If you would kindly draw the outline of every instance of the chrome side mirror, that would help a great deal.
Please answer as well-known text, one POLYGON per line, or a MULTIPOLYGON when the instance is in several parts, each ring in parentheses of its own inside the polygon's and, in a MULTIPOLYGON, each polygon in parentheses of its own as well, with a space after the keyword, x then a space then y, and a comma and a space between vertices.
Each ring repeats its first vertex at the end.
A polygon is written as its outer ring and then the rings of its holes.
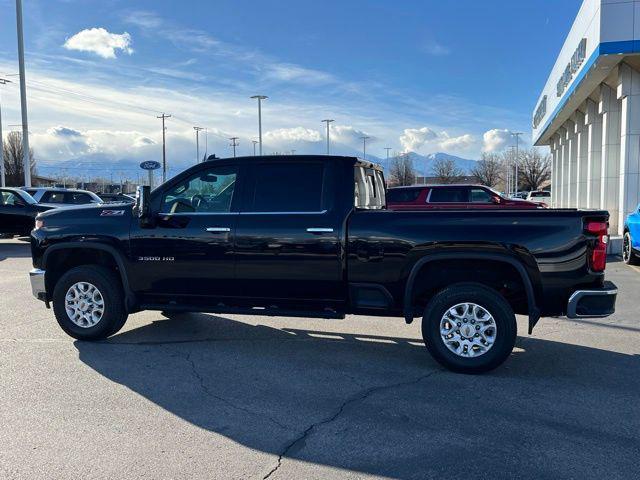
POLYGON ((136 212, 140 222, 140 226, 148 226, 151 218, 150 209, 150 186, 138 186, 136 190, 136 199, 135 206, 136 212))

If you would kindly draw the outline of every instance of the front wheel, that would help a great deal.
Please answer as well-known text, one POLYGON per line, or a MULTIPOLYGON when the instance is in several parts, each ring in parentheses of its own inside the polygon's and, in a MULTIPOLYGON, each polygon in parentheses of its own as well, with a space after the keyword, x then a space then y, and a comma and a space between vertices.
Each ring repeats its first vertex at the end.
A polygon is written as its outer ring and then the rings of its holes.
POLYGON ((68 335, 81 340, 97 340, 106 338, 120 330, 126 321, 127 315, 124 305, 124 297, 118 276, 112 271, 100 265, 83 265, 72 269, 65 273, 56 283, 53 294, 53 307, 56 318, 60 326, 68 335))
POLYGON ((515 315, 510 305, 498 292, 481 284, 473 283, 458 283, 441 290, 432 298, 425 309, 422 324, 422 334, 427 348, 433 358, 449 370, 462 373, 481 373, 494 369, 507 359, 515 344, 517 329, 515 315))
POLYGON ((622 255, 624 263, 631 265, 636 265, 640 264, 640 261, 636 255, 633 251, 632 246, 632 240, 629 232, 628 231, 624 233, 623 240, 623 250, 622 255))

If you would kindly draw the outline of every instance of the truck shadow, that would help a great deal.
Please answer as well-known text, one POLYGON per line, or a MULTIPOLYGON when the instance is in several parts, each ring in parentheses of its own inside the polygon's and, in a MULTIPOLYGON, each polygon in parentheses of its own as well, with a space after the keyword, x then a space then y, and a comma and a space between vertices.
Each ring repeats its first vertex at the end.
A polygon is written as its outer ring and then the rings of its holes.
POLYGON ((249 448, 275 455, 259 475, 268 477, 272 470, 285 467, 284 462, 291 459, 358 472, 397 478, 476 478, 500 471, 503 478, 563 477, 569 464, 576 477, 612 478, 637 469, 633 450, 640 424, 636 398, 640 388, 640 357, 534 338, 518 338, 518 347, 506 364, 490 374, 479 376, 456 375, 443 370, 428 355, 420 339, 268 327, 206 314, 191 314, 175 320, 160 320, 122 333, 103 343, 74 342, 81 361, 104 377, 126 387, 191 424, 226 437, 249 448), (464 463, 452 451, 466 450, 464 463))
POLYGON ((0 242, 0 261, 6 260, 8 258, 26 258, 31 256, 30 244, 28 242, 18 241, 12 240, 14 241, 6 241, 0 242))

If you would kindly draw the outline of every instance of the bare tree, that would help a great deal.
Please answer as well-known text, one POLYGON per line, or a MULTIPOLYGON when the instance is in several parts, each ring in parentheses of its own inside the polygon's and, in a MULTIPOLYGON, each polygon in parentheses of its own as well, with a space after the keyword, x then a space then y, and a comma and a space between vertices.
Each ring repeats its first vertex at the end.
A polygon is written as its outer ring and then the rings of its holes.
POLYGON ((500 181, 503 168, 501 160, 498 154, 483 153, 482 157, 472 169, 471 174, 476 177, 480 183, 489 187, 496 187, 500 181))
POLYGON ((542 155, 538 149, 533 148, 530 150, 520 151, 519 168, 519 182, 523 190, 527 190, 531 191, 540 189, 551 177, 551 159, 550 155, 542 155))
POLYGON ((449 184, 457 182, 463 174, 463 172, 455 163, 453 159, 436 159, 431 168, 432 175, 436 178, 439 183, 445 184, 449 184))
MULTIPOLYGON (((6 182, 7 186, 20 186, 24 184, 23 151, 22 136, 20 132, 10 132, 7 136, 6 140, 3 144, 3 154, 4 158, 6 182)), ((36 171, 34 158, 32 148, 29 152, 31 163, 31 174, 35 175, 36 171)))
POLYGON ((396 155, 392 160, 390 167, 390 184, 393 186, 406 186, 415 184, 416 180, 416 171, 412 160, 408 154, 404 154, 400 155, 396 155))

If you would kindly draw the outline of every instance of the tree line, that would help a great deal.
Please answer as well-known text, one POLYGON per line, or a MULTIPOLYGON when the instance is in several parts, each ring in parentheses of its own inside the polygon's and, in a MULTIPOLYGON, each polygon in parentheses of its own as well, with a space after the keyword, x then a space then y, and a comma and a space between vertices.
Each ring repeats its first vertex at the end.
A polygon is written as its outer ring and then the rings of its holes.
MULTIPOLYGON (((515 155, 512 151, 502 153, 483 153, 481 158, 471 170, 469 174, 474 177, 478 183, 501 190, 506 190, 507 175, 515 177, 515 155)), ((551 178, 551 156, 542 154, 536 147, 528 150, 521 150, 518 154, 518 191, 529 191, 541 189, 551 178)), ((413 161, 409 154, 402 154, 394 157, 389 167, 389 186, 406 186, 416 184, 418 175, 413 161)), ((460 182, 465 175, 463 171, 458 167, 453 159, 437 159, 432 164, 428 173, 431 183, 451 184, 460 182)))

